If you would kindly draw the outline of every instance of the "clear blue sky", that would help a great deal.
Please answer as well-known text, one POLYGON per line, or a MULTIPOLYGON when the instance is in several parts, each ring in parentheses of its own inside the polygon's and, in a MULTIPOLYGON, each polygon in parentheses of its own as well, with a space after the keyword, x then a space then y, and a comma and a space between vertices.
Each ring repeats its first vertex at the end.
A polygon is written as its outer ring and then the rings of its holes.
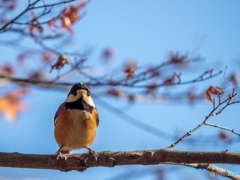
MULTIPOLYGON (((181 0, 158 1, 154 0, 146 1, 129 0, 131 1, 110 0, 100 1, 92 0, 85 9, 86 15, 74 28, 76 33, 76 43, 80 48, 93 47, 93 53, 90 57, 90 61, 98 60, 101 51, 106 47, 114 47, 116 54, 113 62, 121 64, 128 59, 136 59, 142 64, 154 64, 165 60, 169 51, 178 51, 184 53, 201 54, 207 61, 198 68, 222 70, 228 65, 229 71, 239 67, 240 48, 240 10, 240 1, 235 0, 229 1, 225 0, 219 1, 215 0, 209 1, 205 0, 199 1, 181 0)), ((14 152, 40 154, 54 154, 58 148, 53 135, 53 118, 56 110, 66 97, 68 91, 58 91, 33 88, 29 97, 25 99, 29 106, 28 110, 20 115, 16 123, 10 124, 2 117, 0 121, 0 132, 1 152, 14 152)), ((172 141, 156 137, 125 122, 118 115, 114 115, 104 108, 100 101, 96 98, 95 102, 100 115, 100 122, 97 137, 91 148, 97 151, 112 150, 134 150, 163 148, 170 145, 172 141)), ((140 120, 172 134, 176 133, 183 134, 200 123, 210 111, 212 107, 211 103, 205 101, 192 107, 187 104, 167 103, 141 103, 125 109, 127 113, 140 120)), ((155 169, 148 167, 138 166, 118 167, 111 168, 91 168, 82 173, 73 171, 65 173, 51 170, 43 170, 0 168, 0 179, 18 180, 29 179, 43 180, 58 179, 104 179, 117 177, 127 171, 136 171, 130 179, 155 179, 155 169)), ((240 131, 237 113, 240 107, 235 104, 219 116, 213 118, 211 122, 221 124, 240 131)), ((202 171, 189 168, 181 173, 182 168, 172 167, 172 171, 178 170, 180 177, 175 177, 176 174, 167 173, 167 179, 183 179, 186 172, 189 177, 201 179, 208 178, 210 173, 203 174, 202 171)), ((237 144, 227 147, 222 143, 210 148, 193 145, 187 145, 183 143, 175 148, 177 149, 223 151, 223 150, 238 151, 237 144)), ((206 135, 212 135, 219 130, 205 127, 201 129, 194 137, 206 135)), ((8 49, 8 52, 1 44, 1 59, 7 60, 12 51, 8 49)), ((117 107, 126 107, 126 103, 113 99, 106 99, 117 107)), ((210 85, 220 81, 222 76, 203 84, 210 85)), ((231 167, 233 171, 240 173, 238 166, 231 167)), ((198 74, 189 74, 188 79, 198 74)), ((84 149, 76 152, 86 152, 84 149)))

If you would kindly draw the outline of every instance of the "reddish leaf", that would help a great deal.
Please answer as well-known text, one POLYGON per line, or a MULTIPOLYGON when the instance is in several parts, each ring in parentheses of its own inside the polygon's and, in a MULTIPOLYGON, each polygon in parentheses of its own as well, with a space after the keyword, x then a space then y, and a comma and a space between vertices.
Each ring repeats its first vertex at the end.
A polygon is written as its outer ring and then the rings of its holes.
POLYGON ((212 102, 213 102, 213 100, 211 96, 211 92, 208 90, 206 91, 205 92, 205 98, 212 102))
POLYGON ((121 90, 119 89, 109 89, 107 92, 107 94, 117 97, 121 97, 123 94, 121 90))
POLYGON ((72 34, 74 33, 74 31, 71 27, 72 24, 70 19, 68 18, 70 17, 63 17, 61 18, 62 22, 62 27, 66 29, 72 34))
POLYGON ((56 21, 56 19, 52 19, 47 23, 49 28, 50 27, 51 27, 55 25, 56 21))
POLYGON ((226 132, 222 131, 219 133, 219 139, 224 142, 228 142, 232 140, 231 139, 230 137, 226 132))
POLYGON ((128 96, 128 100, 131 102, 135 102, 136 98, 137 97, 133 94, 129 94, 128 96))
POLYGON ((79 15, 77 14, 79 14, 79 10, 77 6, 73 6, 73 5, 71 6, 67 9, 64 11, 64 17, 67 17, 69 20, 71 24, 73 24, 79 19, 79 15))
POLYGON ((170 52, 169 56, 169 60, 171 64, 180 66, 182 67, 186 66, 186 65, 185 61, 187 60, 187 56, 185 55, 179 55, 179 54, 177 51, 176 53, 170 52))
POLYGON ((36 40, 37 40, 37 37, 39 33, 40 35, 43 31, 43 26, 42 28, 41 24, 38 23, 38 15, 33 11, 31 11, 31 14, 33 18, 31 24, 28 26, 29 30, 30 33, 32 37, 36 40))
POLYGON ((51 52, 44 52, 40 55, 42 55, 43 62, 48 63, 52 61, 54 57, 54 54, 51 52))
POLYGON ((23 64, 25 59, 29 58, 35 54, 33 51, 27 50, 29 51, 23 51, 22 53, 18 54, 17 60, 20 65, 22 65, 23 64))
POLYGON ((13 74, 13 70, 11 66, 9 65, 5 65, 2 67, 0 67, 0 74, 8 75, 9 76, 13 74))
POLYGON ((10 10, 15 10, 17 5, 17 0, 3 0, 2 3, 3 3, 1 8, 4 8, 10 10))
POLYGON ((71 29, 71 25, 78 21, 79 19, 79 15, 81 10, 88 2, 87 0, 83 0, 78 4, 80 5, 72 5, 66 9, 63 13, 63 16, 61 17, 62 23, 62 27, 68 30, 73 34, 74 32, 72 28, 71 29))
POLYGON ((205 92, 205 98, 212 102, 213 102, 213 100, 211 96, 212 95, 221 95, 223 92, 224 94, 224 92, 223 88, 216 86, 210 86, 205 92))
POLYGON ((190 89, 187 94, 188 100, 190 103, 194 102, 196 99, 196 94, 194 90, 195 89, 190 89))
POLYGON ((11 122, 12 122, 17 119, 16 118, 19 112, 25 110, 26 108, 26 104, 21 101, 21 97, 25 94, 26 94, 27 91, 25 87, 23 87, 21 88, 16 90, 5 96, 0 96, 0 114, 3 114, 6 118, 8 120, 11 122))
POLYGON ((135 61, 129 61, 126 65, 124 71, 126 75, 126 83, 132 78, 134 77, 136 69, 137 69, 137 65, 135 61))
POLYGON ((66 56, 62 55, 60 55, 57 61, 54 65, 53 64, 50 71, 51 73, 52 69, 57 69, 58 70, 62 68, 65 64, 70 64, 71 63, 70 59, 66 56))
POLYGON ((88 0, 82 0, 77 7, 78 7, 78 10, 81 10, 85 5, 86 7, 86 4, 90 1, 88 0))
POLYGON ((216 95, 220 95, 224 92, 223 88, 216 86, 210 86, 209 90, 210 90, 212 94, 216 95))
POLYGON ((158 86, 157 85, 159 84, 155 83, 153 83, 149 85, 148 84, 146 94, 150 94, 154 96, 156 94, 156 90, 158 86))
POLYGON ((173 75, 165 79, 164 82, 165 85, 171 85, 177 82, 178 76, 178 74, 177 76, 175 72, 173 75))
POLYGON ((37 71, 33 73, 28 77, 31 79, 36 79, 40 80, 44 78, 44 72, 39 70, 40 71, 37 71))
POLYGON ((103 60, 108 61, 111 59, 112 59, 112 58, 114 54, 114 50, 111 48, 106 48, 103 52, 102 56, 103 60))
POLYGON ((154 68, 149 68, 148 71, 149 74, 150 72, 151 76, 155 77, 156 76, 160 76, 160 71, 158 69, 154 68))
POLYGON ((236 73, 234 71, 230 76, 229 80, 236 88, 238 85, 238 78, 236 73))

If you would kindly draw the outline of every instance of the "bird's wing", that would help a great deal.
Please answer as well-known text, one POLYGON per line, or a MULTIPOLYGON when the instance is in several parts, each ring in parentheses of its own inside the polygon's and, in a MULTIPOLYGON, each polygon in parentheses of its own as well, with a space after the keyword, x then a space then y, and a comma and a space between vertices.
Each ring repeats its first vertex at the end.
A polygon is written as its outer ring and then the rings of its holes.
POLYGON ((60 108, 65 104, 63 102, 59 107, 54 116, 54 125, 56 126, 57 121, 57 117, 59 113, 60 108))
POLYGON ((96 113, 96 122, 98 128, 99 122, 99 115, 97 109, 95 107, 96 113))

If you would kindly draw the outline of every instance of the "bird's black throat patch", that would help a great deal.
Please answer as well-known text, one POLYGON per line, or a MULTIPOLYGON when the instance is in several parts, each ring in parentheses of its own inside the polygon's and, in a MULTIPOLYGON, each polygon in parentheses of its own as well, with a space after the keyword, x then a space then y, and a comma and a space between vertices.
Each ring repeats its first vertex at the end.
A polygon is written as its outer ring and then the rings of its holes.
POLYGON ((92 112, 94 108, 94 107, 88 104, 87 103, 83 98, 82 96, 81 98, 73 102, 65 102, 65 107, 68 109, 76 109, 85 110, 91 113, 92 113, 92 112))

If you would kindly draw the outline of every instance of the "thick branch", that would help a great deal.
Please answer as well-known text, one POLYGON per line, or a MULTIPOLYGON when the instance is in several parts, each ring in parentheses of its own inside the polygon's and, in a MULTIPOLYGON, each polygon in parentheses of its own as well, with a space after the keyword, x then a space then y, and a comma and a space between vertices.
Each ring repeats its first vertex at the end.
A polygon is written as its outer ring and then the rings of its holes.
POLYGON ((193 163, 219 163, 236 164, 240 164, 240 153, 232 153, 227 151, 221 152, 202 152, 184 151, 168 150, 161 149, 157 150, 128 151, 123 152, 120 151, 116 152, 110 151, 98 152, 98 160, 96 161, 92 158, 87 158, 90 156, 87 154, 75 154, 69 155, 66 161, 62 159, 56 161, 56 155, 41 155, 31 154, 9 153, 0 153, 0 166, 3 167, 27 168, 48 169, 53 169, 57 170, 66 171, 74 170, 83 171, 90 167, 96 167, 100 166, 109 167, 113 167, 116 165, 153 165, 170 162, 177 163, 184 163, 188 164, 193 163))

